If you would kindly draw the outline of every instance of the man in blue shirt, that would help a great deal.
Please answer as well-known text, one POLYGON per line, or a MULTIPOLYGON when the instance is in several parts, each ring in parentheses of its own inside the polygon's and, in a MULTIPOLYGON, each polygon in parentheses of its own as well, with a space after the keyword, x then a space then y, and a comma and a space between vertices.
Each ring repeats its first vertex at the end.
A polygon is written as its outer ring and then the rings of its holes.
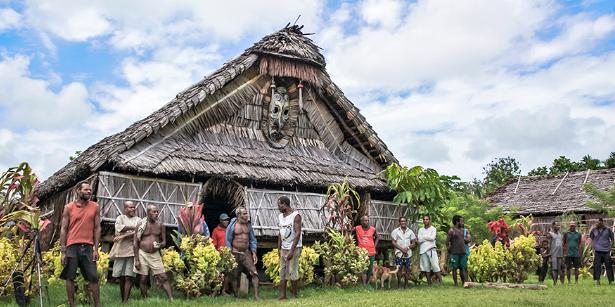
POLYGON ((238 265, 231 274, 233 289, 236 297, 238 294, 239 277, 242 272, 250 277, 254 290, 255 296, 255 300, 259 300, 258 287, 259 280, 255 265, 257 262, 256 248, 257 244, 253 228, 249 220, 248 210, 244 207, 239 207, 236 211, 237 217, 232 219, 229 224, 226 231, 226 246, 230 248, 238 265))

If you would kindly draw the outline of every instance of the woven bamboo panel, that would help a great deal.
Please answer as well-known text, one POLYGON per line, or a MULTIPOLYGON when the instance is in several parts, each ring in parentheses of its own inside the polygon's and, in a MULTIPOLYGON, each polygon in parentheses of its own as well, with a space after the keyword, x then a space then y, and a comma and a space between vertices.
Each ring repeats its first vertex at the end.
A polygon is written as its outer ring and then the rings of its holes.
POLYGON ((247 188, 245 191, 245 205, 249 212, 253 227, 257 236, 277 236, 279 232, 278 229, 278 218, 280 213, 277 206, 278 197, 285 196, 289 197, 293 209, 297 210, 302 217, 302 228, 303 232, 319 233, 324 232, 325 218, 321 213, 321 209, 325 201, 325 195, 314 193, 278 191, 247 188))
MULTIPOLYGON (((410 207, 406 204, 399 204, 389 201, 371 200, 369 204, 368 214, 370 222, 376 229, 379 240, 391 241, 391 232, 398 227, 398 219, 402 216, 408 217, 410 207)), ((408 226, 416 232, 416 225, 413 223, 408 226)))
POLYGON ((163 222, 166 226, 177 226, 176 218, 180 208, 184 206, 188 201, 192 202, 198 199, 203 185, 199 183, 190 183, 178 181, 142 177, 108 172, 100 172, 98 177, 97 196, 98 202, 101 208, 102 221, 114 221, 123 211, 123 203, 126 201, 133 201, 136 205, 136 212, 139 217, 146 217, 146 209, 148 205, 154 205, 158 207, 159 211, 159 220, 163 222))

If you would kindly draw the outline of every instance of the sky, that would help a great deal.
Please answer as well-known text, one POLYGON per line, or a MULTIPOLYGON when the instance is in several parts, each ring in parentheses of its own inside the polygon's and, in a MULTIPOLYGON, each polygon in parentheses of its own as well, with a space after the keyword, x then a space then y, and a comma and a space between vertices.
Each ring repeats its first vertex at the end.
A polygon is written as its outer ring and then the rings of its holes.
POLYGON ((468 180, 483 177, 482 167, 497 157, 513 156, 520 162, 523 173, 549 163, 560 154, 576 160, 587 154, 603 160, 615 149, 615 0, 531 0, 321 1, 190 1, 186 0, 158 1, 0 0, 0 170, 27 160, 43 180, 65 165, 76 150, 83 150, 110 134, 120 131, 164 105, 178 93, 204 77, 265 36, 297 20, 322 49, 327 61, 327 71, 404 166, 420 165, 468 180))

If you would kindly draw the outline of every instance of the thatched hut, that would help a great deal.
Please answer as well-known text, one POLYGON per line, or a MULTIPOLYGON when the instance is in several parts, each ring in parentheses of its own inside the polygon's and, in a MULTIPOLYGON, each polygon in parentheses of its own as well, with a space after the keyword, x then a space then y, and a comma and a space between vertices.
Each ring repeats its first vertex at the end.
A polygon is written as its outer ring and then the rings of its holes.
MULTIPOLYGON (((590 170, 570 173, 554 176, 533 176, 516 178, 487 196, 488 201, 495 206, 501 207, 506 211, 522 215, 532 215, 538 229, 544 231, 548 229, 551 222, 565 214, 574 214, 581 223, 593 224, 598 217, 605 217, 601 213, 586 205, 587 201, 593 199, 591 195, 582 190, 582 186, 586 183, 593 183, 598 189, 605 190, 615 184, 615 169, 608 169, 604 170, 590 170)), ((613 219, 605 219, 605 222, 613 223, 613 219)))
MULTIPOLYGON (((404 214, 405 208, 390 203, 391 195, 380 172, 396 159, 358 110, 344 95, 326 72, 325 60, 318 47, 296 26, 290 26, 265 37, 209 76, 181 92, 171 101, 155 112, 119 133, 107 137, 90 147, 43 183, 40 190, 41 204, 58 228, 63 206, 73 197, 72 189, 77 182, 87 179, 93 182, 95 196, 102 209, 102 221, 111 222, 122 212, 123 200, 136 201, 138 214, 144 217, 146 205, 153 204, 160 207, 160 219, 168 226, 175 226, 177 211, 189 201, 204 202, 206 219, 211 228, 217 224, 217 216, 222 212, 231 213, 233 208, 242 205, 247 207, 256 230, 261 237, 276 237, 277 215, 276 199, 281 195, 290 196, 292 205, 304 215, 304 230, 308 233, 321 233, 324 227, 321 209, 328 184, 346 180, 362 194, 364 210, 380 215, 373 217, 382 238, 386 240, 398 215, 404 214)), ((58 238, 56 233, 48 237, 47 242, 58 238)))

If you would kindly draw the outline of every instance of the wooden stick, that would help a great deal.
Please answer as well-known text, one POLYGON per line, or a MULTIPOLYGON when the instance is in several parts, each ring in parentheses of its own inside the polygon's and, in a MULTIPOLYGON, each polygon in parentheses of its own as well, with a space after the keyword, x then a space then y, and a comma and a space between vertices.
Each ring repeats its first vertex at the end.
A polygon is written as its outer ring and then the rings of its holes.
POLYGON ((519 174, 518 179, 514 192, 515 195, 516 193, 518 188, 521 180, 521 174, 519 174))
POLYGON ((464 282, 464 288, 486 288, 509 289, 520 289, 541 290, 545 290, 548 288, 546 285, 536 284, 524 284, 502 283, 495 283, 489 282, 485 283, 469 282, 464 282))
POLYGON ((570 172, 566 172, 565 176, 562 179, 557 186, 553 191, 551 194, 552 195, 556 194, 555 193, 559 188, 563 182, 567 177, 569 173, 570 172))

